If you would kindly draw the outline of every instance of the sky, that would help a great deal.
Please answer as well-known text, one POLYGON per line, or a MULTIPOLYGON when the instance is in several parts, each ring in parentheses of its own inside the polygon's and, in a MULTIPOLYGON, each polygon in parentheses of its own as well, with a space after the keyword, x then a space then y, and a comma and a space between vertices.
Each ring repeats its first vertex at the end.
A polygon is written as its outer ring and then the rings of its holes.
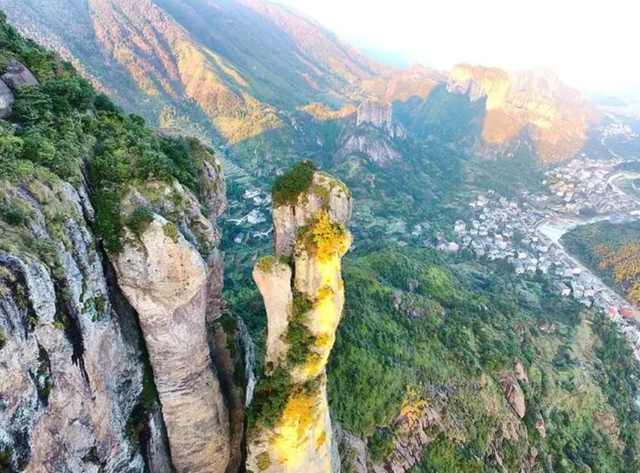
POLYGON ((312 17, 351 44, 372 55, 400 65, 419 63, 444 70, 459 62, 514 69, 542 66, 554 69, 564 81, 586 92, 619 93, 634 89, 640 90, 640 3, 636 0, 437 0, 274 0, 292 7, 312 17))

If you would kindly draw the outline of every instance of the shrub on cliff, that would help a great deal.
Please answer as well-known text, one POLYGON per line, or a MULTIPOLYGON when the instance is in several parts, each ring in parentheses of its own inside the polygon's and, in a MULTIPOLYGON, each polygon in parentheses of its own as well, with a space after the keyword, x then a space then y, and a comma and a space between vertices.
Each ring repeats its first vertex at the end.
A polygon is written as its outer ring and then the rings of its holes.
POLYGON ((131 214, 128 218, 126 224, 137 237, 140 237, 148 227, 151 222, 153 221, 154 217, 153 211, 146 207, 137 207, 131 214))
POLYGON ((309 161, 305 160, 292 166, 290 170, 284 174, 276 178, 272 187, 272 195, 274 206, 287 205, 292 205, 296 203, 298 198, 301 194, 309 189, 313 178, 313 175, 317 168, 314 164, 309 161))

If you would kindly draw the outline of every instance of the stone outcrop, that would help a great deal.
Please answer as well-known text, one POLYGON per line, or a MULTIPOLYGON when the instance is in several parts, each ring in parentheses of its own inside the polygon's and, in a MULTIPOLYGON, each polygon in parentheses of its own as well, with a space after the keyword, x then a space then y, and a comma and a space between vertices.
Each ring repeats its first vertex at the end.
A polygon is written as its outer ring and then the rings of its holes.
POLYGON ((486 97, 486 109, 490 110, 498 108, 504 108, 509 87, 509 77, 506 71, 496 68, 490 68, 478 66, 474 67, 463 64, 455 67, 451 72, 447 85, 447 91, 453 93, 468 94, 470 101, 475 102, 486 97))
POLYGON ((520 418, 524 418, 526 412, 525 399, 524 394, 517 380, 508 375, 503 375, 500 380, 500 385, 506 400, 520 418))
POLYGON ((318 189, 322 188, 327 190, 321 194, 317 192, 309 192, 294 206, 288 205, 274 206, 273 211, 275 247, 276 258, 293 256, 299 229, 307 224, 307 220, 313 218, 323 209, 327 211, 330 219, 343 224, 350 220, 352 208, 350 192, 344 184, 330 176, 321 172, 316 172, 313 176, 310 187, 318 189))
POLYGON ((521 361, 517 360, 516 360, 514 368, 516 379, 521 383, 525 384, 525 385, 529 383, 529 378, 527 374, 527 372, 524 366, 521 361))
POLYGON ((10 113, 13 105, 15 101, 15 97, 5 82, 0 80, 0 118, 6 118, 10 113))
MULTIPOLYGON (((0 471, 67 472, 208 472, 237 473, 242 461, 244 409, 255 383, 251 369, 254 362, 246 330, 239 324, 229 345, 243 349, 226 350, 225 339, 213 335, 221 310, 223 256, 218 249, 220 234, 215 221, 226 206, 221 169, 212 155, 200 155, 201 181, 199 197, 177 182, 146 182, 130 189, 121 202, 124 220, 143 206, 153 218, 135 232, 125 229, 121 253, 105 255, 91 229, 95 215, 85 187, 76 187, 51 175, 20 179, 20 185, 0 180, 1 205, 12 212, 12 219, 0 219, 0 418, 0 471), (217 368, 227 383, 223 392, 215 372, 217 368), (236 371, 245 380, 239 388, 235 384, 236 371), (230 415, 236 428, 230 430, 230 415)), ((30 85, 31 75, 16 66, 10 70, 13 88, 30 85)))
POLYGON ((353 156, 364 156, 371 161, 381 166, 387 165, 401 157, 401 153, 396 148, 394 142, 395 138, 404 139, 407 135, 402 127, 393 123, 393 105, 389 102, 373 98, 364 101, 358 106, 355 122, 355 128, 347 128, 341 139, 341 143, 335 155, 337 159, 341 161, 353 156))
POLYGON ((584 145, 589 127, 600 119, 600 114, 579 92, 563 84, 552 71, 541 69, 509 72, 499 69, 462 64, 454 67, 450 74, 446 88, 450 93, 467 94, 472 103, 484 99, 486 111, 483 124, 482 137, 485 142, 491 145, 505 145, 520 136, 532 139, 541 158, 548 162, 569 159, 584 145))
POLYGON ((339 448, 342 464, 346 466, 346 470, 355 473, 368 473, 367 462, 368 455, 366 443, 362 439, 344 431, 339 425, 338 428, 334 430, 334 434, 339 444, 339 448))
POLYGON ((326 364, 333 345, 344 302, 344 293, 340 266, 341 258, 351 245, 351 236, 345 226, 351 214, 351 197, 344 184, 325 174, 316 171, 308 189, 297 197, 295 205, 274 206, 274 224, 276 231, 276 256, 259 259, 254 270, 254 278, 264 298, 268 316, 267 366, 265 376, 257 386, 253 408, 256 420, 248 435, 247 470, 253 472, 281 473, 332 472, 337 466, 326 389, 326 364), (264 409, 265 401, 271 403, 275 397, 283 400, 274 416, 273 409, 264 409))
POLYGON ((380 166, 384 166, 398 160, 401 156, 394 143, 395 138, 403 139, 407 135, 401 126, 393 124, 393 105, 386 101, 372 98, 366 100, 359 105, 356 115, 355 128, 347 128, 341 139, 341 143, 336 153, 336 159, 342 161, 352 156, 364 156, 380 166))
POLYGON ((120 306, 116 294, 110 291, 111 284, 89 225, 93 211, 83 190, 51 177, 50 181, 26 179, 17 187, 0 180, 0 190, 5 202, 28 210, 30 218, 18 227, 0 223, 0 236, 4 250, 0 251, 0 435, 0 471, 62 472, 143 472, 146 465, 166 465, 167 450, 161 418, 152 430, 145 418, 136 418, 136 410, 144 387, 139 334, 134 321, 135 313, 120 306), (148 446, 154 447, 144 452, 137 437, 130 432, 135 418, 135 428, 144 431, 148 446))
POLYGON ((287 348, 284 338, 288 328, 288 319, 286 315, 291 310, 293 303, 293 293, 290 287, 292 278, 292 270, 289 264, 272 258, 262 260, 261 265, 254 270, 253 277, 263 297, 267 314, 267 335, 265 363, 276 366, 285 361, 287 348), (285 314, 285 316, 278 315, 285 314))
POLYGON ((174 466, 178 472, 224 472, 229 459, 229 431, 228 414, 218 382, 214 375, 207 338, 206 326, 208 266, 196 248, 179 233, 170 236, 165 228, 171 224, 161 216, 156 215, 140 238, 139 244, 127 244, 113 260, 121 289, 138 314, 163 412, 174 466))
POLYGON ((375 99, 367 99, 360 104, 357 110, 357 126, 367 123, 386 131, 390 134, 393 132, 393 121, 392 123, 393 109, 391 103, 375 99))
POLYGON ((383 464, 371 466, 370 471, 374 473, 404 473, 409 471, 415 466, 421 464, 425 446, 435 439, 440 431, 444 431, 443 422, 439 411, 434 406, 430 406, 425 402, 410 396, 405 402, 398 417, 392 425, 394 447, 392 453, 385 459, 383 464))
POLYGON ((2 81, 12 89, 19 89, 24 87, 38 85, 39 82, 32 72, 21 63, 14 58, 10 58, 7 64, 6 71, 1 77, 2 81))
MULTIPOLYGON (((120 288, 137 313, 160 401, 174 468, 178 472, 225 473, 232 455, 229 413, 212 358, 208 328, 220 315, 222 280, 222 258, 217 248, 221 237, 214 221, 226 205, 222 186, 215 181, 204 197, 209 204, 210 218, 202 214, 200 201, 187 189, 178 183, 147 182, 142 188, 132 188, 122 201, 122 209, 130 215, 142 207, 153 211, 152 217, 136 235, 127 228, 122 251, 111 256, 120 288), (170 214, 172 222, 161 216, 170 214)), ((213 163, 208 169, 208 179, 221 179, 213 163)))
POLYGON ((395 161, 401 157, 401 154, 395 149, 391 140, 383 136, 379 136, 373 137, 366 134, 354 134, 348 137, 338 152, 339 159, 343 159, 351 155, 364 155, 369 159, 379 165, 383 166, 395 161))

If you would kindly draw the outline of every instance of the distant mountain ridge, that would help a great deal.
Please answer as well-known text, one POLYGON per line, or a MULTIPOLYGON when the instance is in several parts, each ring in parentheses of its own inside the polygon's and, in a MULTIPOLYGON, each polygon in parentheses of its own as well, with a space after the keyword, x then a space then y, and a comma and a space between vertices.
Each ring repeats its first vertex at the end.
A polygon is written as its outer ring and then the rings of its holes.
POLYGON ((600 113, 582 94, 562 83, 552 71, 543 68, 524 71, 507 72, 500 69, 461 64, 452 69, 447 85, 447 90, 454 93, 467 93, 472 101, 486 99, 486 113, 483 124, 482 137, 489 144, 502 145, 512 141, 525 127, 537 146, 538 155, 546 162, 561 161, 575 155, 585 143, 588 129, 600 119, 600 113))
MULTIPOLYGON (((574 155, 585 141, 588 129, 599 118, 595 108, 578 92, 561 83, 555 76, 534 72, 520 73, 463 65, 454 67, 449 76, 422 66, 399 69, 376 62, 348 45, 316 22, 287 7, 260 0, 195 0, 188 2, 176 0, 86 0, 80 3, 69 0, 0 0, 0 6, 22 31, 74 61, 94 82, 126 108, 133 107, 158 126, 202 135, 210 134, 211 125, 220 139, 232 145, 284 128, 296 128, 295 120, 290 120, 287 115, 311 104, 321 104, 331 110, 357 105, 367 99, 374 98, 392 103, 412 103, 407 116, 418 133, 423 126, 421 114, 435 87, 446 87, 447 92, 468 94, 472 102, 486 98, 487 107, 480 136, 484 143, 499 150, 509 143, 524 138, 532 141, 544 162, 562 160, 574 155)), ((438 114, 433 120, 445 120, 438 114)))

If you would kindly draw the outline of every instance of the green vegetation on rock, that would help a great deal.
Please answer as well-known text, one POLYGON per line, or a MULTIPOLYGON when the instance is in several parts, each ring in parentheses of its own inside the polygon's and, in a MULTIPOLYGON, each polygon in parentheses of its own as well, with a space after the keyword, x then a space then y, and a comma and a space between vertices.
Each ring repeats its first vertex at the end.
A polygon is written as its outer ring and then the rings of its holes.
POLYGON ((316 338, 306 324, 308 313, 313 309, 313 302, 298 291, 294 291, 293 298, 293 307, 292 312, 284 339, 288 347, 287 352, 286 367, 290 370, 305 363, 312 354, 311 349, 315 342, 316 338))
POLYGON ((250 434, 257 431, 257 429, 264 428, 270 429, 275 427, 277 420, 281 418, 282 413, 291 394, 292 390, 292 385, 289 372, 285 367, 279 367, 267 376, 263 376, 260 381, 256 386, 252 403, 248 416, 247 430, 250 434))
POLYGON ((146 207, 141 207, 136 208, 129 216, 126 221, 126 224, 137 237, 141 237, 151 223, 154 219, 154 214, 152 210, 146 207))
MULTIPOLYGON (((124 224, 121 216, 120 201, 130 185, 151 180, 178 181, 198 194, 203 191, 201 180, 203 147, 197 140, 171 136, 160 136, 146 125, 141 116, 127 115, 104 95, 97 93, 89 83, 80 77, 71 65, 20 36, 3 15, 0 19, 0 56, 4 65, 9 58, 15 58, 26 66, 39 80, 39 84, 21 88, 15 91, 15 103, 9 117, 0 121, 0 177, 13 182, 23 182, 34 177, 53 179, 58 178, 78 185, 88 177, 91 199, 96 212, 95 230, 109 251, 119 251, 121 231, 124 224)), ((25 217, 12 203, 0 203, 0 219, 11 225, 22 225, 25 217)))
POLYGON ((394 431, 401 412, 414 412, 405 416, 420 416, 421 409, 438 413, 441 422, 431 425, 437 439, 426 446, 423 465, 417 465, 414 472, 492 471, 494 448, 509 471, 517 471, 531 448, 536 447, 550 471, 581 472, 586 465, 593 471, 635 471, 640 457, 640 444, 633 434, 640 426, 640 412, 635 402, 638 391, 635 380, 640 374, 626 341, 616 333, 615 327, 595 311, 583 309, 574 302, 553 295, 553 282, 544 276, 518 277, 501 264, 473 262, 462 255, 446 257, 427 250, 374 247, 363 248, 343 261, 346 296, 345 312, 328 370, 328 388, 333 416, 348 431, 369 440, 369 453, 381 462, 391 450, 389 437, 402 441, 404 433, 394 431), (522 363, 529 376, 529 383, 521 382, 526 410, 524 420, 518 420, 502 392, 499 381, 504 373, 513 373, 516 359, 522 363), (537 429, 538 418, 546 424, 546 437, 542 437, 537 429), (514 429, 515 434, 506 439, 505 429, 514 429), (612 446, 625 445, 624 451, 612 446))
POLYGON ((272 187, 273 206, 289 205, 293 205, 297 202, 300 195, 309 190, 313 179, 313 175, 316 170, 315 164, 305 160, 294 165, 284 174, 276 178, 272 187))

